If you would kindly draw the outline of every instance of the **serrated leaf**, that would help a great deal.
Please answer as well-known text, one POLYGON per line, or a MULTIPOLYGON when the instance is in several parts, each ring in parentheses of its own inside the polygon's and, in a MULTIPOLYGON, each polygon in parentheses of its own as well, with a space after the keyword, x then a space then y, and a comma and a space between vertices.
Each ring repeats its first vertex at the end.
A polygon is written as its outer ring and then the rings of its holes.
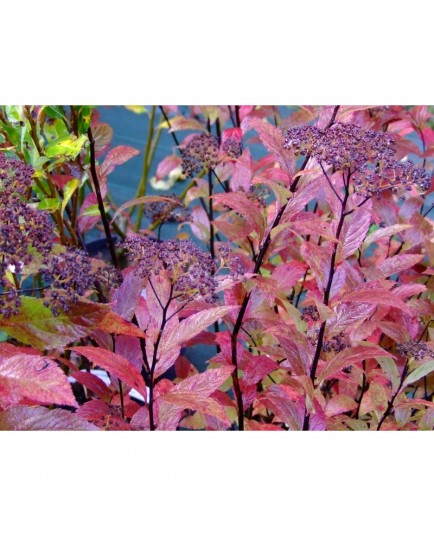
POLYGON ((141 152, 133 147, 127 146, 117 146, 110 150, 107 154, 101 166, 100 170, 101 174, 106 175, 110 173, 114 170, 116 166, 120 165, 126 162, 141 152))
POLYGON ((160 400, 173 404, 183 409, 189 409, 198 411, 217 418, 229 426, 230 422, 223 407, 214 399, 208 397, 216 390, 228 379, 232 372, 233 366, 224 366, 217 369, 211 369, 201 374, 197 374, 183 380, 170 391, 160 397, 160 400))
POLYGON ((129 386, 137 390, 140 394, 146 398, 146 386, 143 378, 140 373, 127 359, 120 355, 105 349, 101 348, 81 346, 77 346, 70 349, 88 358, 90 361, 106 370, 108 372, 115 375, 129 386))
POLYGON ((347 366, 369 359, 376 359, 379 357, 391 357, 391 354, 379 347, 365 346, 360 346, 349 348, 335 355, 331 360, 327 361, 319 374, 317 382, 318 384, 325 380, 330 378, 347 366))
POLYGON ((37 407, 17 406, 8 409, 0 413, 0 430, 5 431, 69 431, 98 431, 97 427, 91 424, 77 414, 61 409, 50 410, 44 407, 36 406, 37 407))
POLYGON ((381 270, 386 278, 392 275, 400 272, 409 268, 422 261, 424 257, 423 255, 401 254, 401 255, 390 257, 385 260, 376 267, 381 270))
POLYGON ((267 150, 273 154, 280 165, 288 174, 291 178, 294 174, 295 170, 296 158, 292 150, 284 149, 284 137, 281 130, 271 124, 256 117, 248 117, 243 122, 243 129, 249 128, 253 128, 258 132, 260 140, 267 150))
POLYGON ((7 357, 0 355, 0 405, 18 404, 23 399, 28 399, 41 404, 63 404, 78 407, 67 377, 56 363, 50 359, 39 356, 26 354, 22 348, 23 353, 7 357))
POLYGON ((200 333, 215 322, 229 313, 239 309, 239 306, 220 306, 204 310, 190 316, 181 322, 172 330, 166 330, 161 339, 161 351, 163 354, 173 348, 181 345, 200 333))
POLYGON ((411 311, 407 305, 390 291, 385 289, 377 288, 375 289, 365 289, 351 292, 345 295, 341 300, 343 302, 362 303, 379 305, 397 308, 411 315, 411 311))
POLYGON ((373 243, 383 238, 389 237, 402 231, 412 228, 413 226, 409 224, 397 224, 383 228, 378 229, 366 237, 364 241, 363 247, 366 248, 373 243))
POLYGON ((371 220, 371 210, 363 207, 355 211, 350 218, 345 220, 343 225, 337 252, 337 256, 338 262, 342 261, 351 256, 359 247, 363 242, 366 235, 369 229, 371 220))
POLYGON ((261 210, 251 200, 247 198, 245 194, 240 192, 232 192, 228 193, 216 194, 212 196, 215 201, 228 207, 240 214, 257 234, 262 237, 265 222, 261 210))

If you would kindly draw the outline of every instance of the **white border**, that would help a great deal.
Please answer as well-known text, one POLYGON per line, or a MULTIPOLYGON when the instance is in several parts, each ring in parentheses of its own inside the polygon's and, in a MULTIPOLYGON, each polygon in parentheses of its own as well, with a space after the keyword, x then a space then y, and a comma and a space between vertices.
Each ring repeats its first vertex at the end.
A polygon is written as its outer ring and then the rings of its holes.
MULTIPOLYGON (((0 100, 2 104, 32 103, 153 104, 272 104, 433 104, 432 8, 428 2, 337 1, 317 2, 202 1, 114 2, 40 0, 2 3, 2 50, 0 100)), ((191 534, 269 534, 282 529, 290 533, 305 534, 414 534, 429 527, 433 476, 432 433, 243 433, 45 433, 0 433, 0 457, 2 525, 6 534, 66 535, 73 534, 172 534, 185 531, 191 534)))

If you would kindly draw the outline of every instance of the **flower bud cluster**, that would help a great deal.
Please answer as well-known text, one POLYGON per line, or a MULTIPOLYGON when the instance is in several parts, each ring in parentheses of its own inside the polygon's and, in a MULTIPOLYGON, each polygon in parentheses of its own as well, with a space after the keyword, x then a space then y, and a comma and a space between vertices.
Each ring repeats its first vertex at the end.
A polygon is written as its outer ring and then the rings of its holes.
POLYGON ((430 188, 431 177, 424 169, 416 167, 412 161, 401 162, 396 160, 396 146, 393 136, 386 132, 379 132, 372 130, 365 130, 356 125, 350 124, 336 123, 331 128, 323 130, 313 126, 294 127, 286 131, 284 148, 293 149, 296 155, 308 155, 314 157, 318 162, 332 166, 335 171, 347 169, 352 173, 355 190, 359 193, 365 195, 379 195, 384 189, 391 189, 396 193, 402 189, 411 190, 413 185, 424 191, 430 188))
POLYGON ((0 153, 0 287, 7 289, 0 295, 0 310, 5 317, 17 312, 21 303, 20 296, 16 289, 11 287, 6 276, 6 269, 16 278, 22 273, 24 267, 30 263, 36 255, 46 259, 51 249, 52 226, 48 213, 35 209, 27 203, 26 197, 32 182, 33 168, 15 159, 10 159, 0 153))
POLYGON ((217 138, 206 133, 193 136, 184 147, 180 149, 182 160, 182 172, 187 176, 191 177, 198 173, 204 169, 207 170, 214 169, 217 164, 218 159, 219 145, 217 138))
POLYGON ((177 240, 173 239, 160 242, 145 236, 136 235, 127 237, 123 244, 135 266, 135 273, 141 277, 149 278, 164 272, 172 283, 175 296, 181 300, 188 300, 200 296, 209 302, 214 301, 217 284, 215 276, 217 268, 215 263, 210 254, 203 251, 190 240, 177 240))
POLYGON ((420 360, 427 358, 434 359, 434 351, 429 348, 426 343, 413 341, 409 341, 405 343, 397 343, 397 350, 399 354, 407 359, 411 359, 420 360))
POLYGON ((163 223, 168 222, 177 222, 179 223, 187 221, 189 217, 189 211, 187 207, 178 205, 178 202, 182 204, 182 200, 175 194, 164 196, 173 200, 173 202, 169 201, 159 201, 148 203, 145 207, 144 214, 154 222, 159 221, 163 223))

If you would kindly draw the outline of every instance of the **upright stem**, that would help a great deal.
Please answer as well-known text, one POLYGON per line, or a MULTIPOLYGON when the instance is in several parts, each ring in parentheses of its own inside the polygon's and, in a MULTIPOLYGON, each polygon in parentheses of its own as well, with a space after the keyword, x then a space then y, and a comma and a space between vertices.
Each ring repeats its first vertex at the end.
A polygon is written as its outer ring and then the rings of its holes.
MULTIPOLYGON (((143 197, 146 192, 146 188, 147 180, 149 172, 150 164, 150 156, 153 137, 154 129, 156 106, 152 106, 147 142, 146 144, 144 158, 142 175, 136 197, 143 197)), ((140 229, 143 212, 143 206, 142 204, 138 206, 138 214, 136 222, 136 233, 140 229)), ((131 215, 133 214, 135 207, 136 206, 132 207, 131 215)))
MULTIPOLYGON (((345 188, 345 192, 341 206, 341 213, 339 219, 335 237, 337 241, 334 245, 330 265, 330 269, 323 302, 328 307, 336 266, 336 259, 338 247, 338 243, 346 215, 346 207, 349 196, 349 185, 348 187, 350 173, 348 171, 348 180, 345 188)), ((316 372, 322 349, 326 325, 326 320, 321 325, 319 330, 318 339, 312 364, 310 372, 310 378, 315 388, 315 382, 316 372)), ((303 425, 303 430, 309 430, 309 422, 310 418, 308 413, 306 412, 303 425)))
POLYGON ((90 144, 90 169, 96 196, 97 198, 98 206, 102 221, 106 237, 107 245, 109 249, 113 264, 117 268, 119 268, 119 262, 116 253, 113 239, 111 234, 110 227, 106 214, 96 169, 95 150, 95 144, 91 128, 90 126, 88 129, 88 137, 90 144))
POLYGON ((173 294, 173 286, 171 286, 170 296, 166 304, 163 307, 158 296, 155 291, 150 280, 151 287, 158 301, 162 307, 162 319, 160 329, 156 341, 154 345, 154 350, 148 378, 149 378, 149 399, 148 406, 149 412, 150 430, 153 431, 156 429, 154 417, 154 374, 156 366, 158 361, 157 359, 159 346, 161 339, 167 320, 167 315, 168 309, 172 300, 173 294))

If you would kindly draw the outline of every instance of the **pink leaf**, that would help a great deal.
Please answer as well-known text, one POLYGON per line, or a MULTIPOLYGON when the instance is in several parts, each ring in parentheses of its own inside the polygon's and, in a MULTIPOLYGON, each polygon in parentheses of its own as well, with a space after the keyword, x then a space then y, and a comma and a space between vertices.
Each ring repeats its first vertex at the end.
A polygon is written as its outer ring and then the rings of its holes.
POLYGON ((390 291, 386 289, 377 288, 375 289, 366 289, 354 291, 347 294, 341 300, 342 302, 361 303, 380 305, 390 307, 398 308, 411 315, 411 311, 407 305, 390 291))
POLYGON ((164 158, 158 165, 156 171, 156 176, 157 180, 161 180, 165 177, 169 175, 169 173, 175 169, 180 166, 182 161, 181 158, 175 155, 169 155, 164 158))
POLYGON ((143 278, 135 275, 133 266, 123 271, 123 280, 119 288, 116 289, 113 296, 114 305, 113 306, 113 311, 127 321, 131 321, 134 315, 134 312, 139 303, 141 293, 143 286, 143 278))
POLYGON ((363 242, 366 235, 369 229, 371 221, 371 213, 370 209, 364 207, 355 211, 350 217, 351 218, 345 220, 343 225, 337 252, 337 258, 338 262, 342 261, 351 256, 360 246, 363 242))
POLYGON ((377 268, 382 271, 386 278, 392 275, 407 269, 418 263, 422 261, 424 257, 423 255, 401 254, 402 255, 395 256, 388 258, 378 265, 377 268))
POLYGON ((255 231, 261 238, 264 230, 264 218, 262 214, 262 210, 243 193, 235 192, 228 193, 216 194, 212 196, 216 201, 234 210, 242 216, 251 227, 251 232, 255 231))
POLYGON ((22 353, 13 356, 0 358, 0 405, 18 404, 22 399, 28 399, 41 404, 50 404, 69 405, 74 407, 78 406, 67 378, 59 366, 50 359, 39 356, 22 353))
POLYGON ((360 345, 360 346, 349 348, 337 354, 330 360, 325 363, 318 377, 318 383, 330 378, 344 368, 353 364, 369 359, 377 359, 383 357, 393 357, 393 355, 379 347, 365 346, 360 345))
POLYGON ((91 424, 77 414, 61 409, 50 410, 44 407, 15 406, 0 413, 0 430, 31 431, 35 430, 42 431, 52 431, 56 430, 69 431, 98 431, 97 427, 91 424))
POLYGON ((115 375, 129 386, 135 389, 146 398, 146 388, 144 380, 140 373, 127 359, 120 355, 110 351, 101 348, 78 346, 70 349, 86 357, 95 364, 103 368, 108 372, 115 375))
POLYGON ((272 153, 282 168, 287 172, 290 177, 294 175, 296 160, 296 158, 293 151, 283 148, 284 142, 284 137, 282 131, 269 123, 258 118, 248 118, 243 121, 243 131, 247 128, 254 128, 258 133, 261 141, 268 151, 272 153))
POLYGON ((101 166, 100 171, 101 175, 107 175, 113 171, 115 167, 122 164, 126 162, 136 155, 140 154, 140 151, 132 147, 128 146, 117 146, 110 150, 107 154, 101 166))

